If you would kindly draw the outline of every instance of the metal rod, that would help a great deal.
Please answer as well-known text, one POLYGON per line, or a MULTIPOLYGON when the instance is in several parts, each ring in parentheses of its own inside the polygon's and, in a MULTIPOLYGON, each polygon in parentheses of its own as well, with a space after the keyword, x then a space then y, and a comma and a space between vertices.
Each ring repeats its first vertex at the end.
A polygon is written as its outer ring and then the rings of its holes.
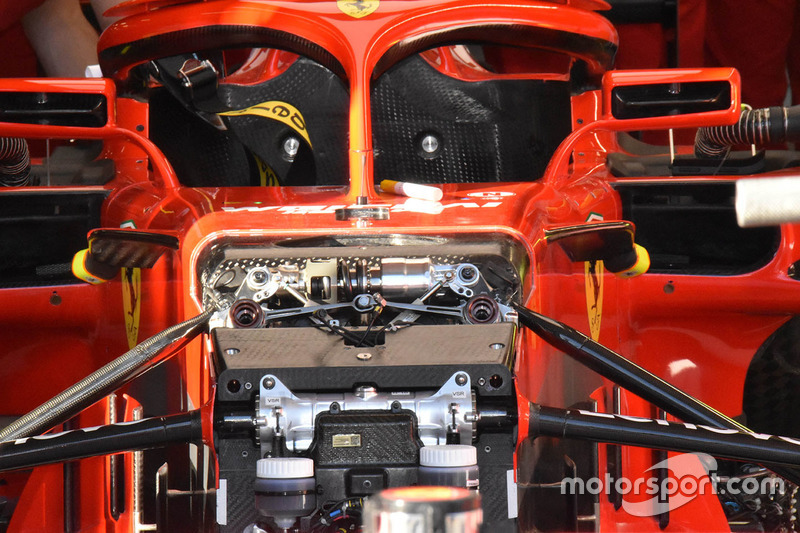
POLYGON ((70 418, 163 360, 156 357, 174 342, 182 340, 189 341, 203 329, 215 310, 212 309, 184 322, 171 327, 146 340, 61 393, 0 430, 0 442, 12 440, 39 434, 70 418))

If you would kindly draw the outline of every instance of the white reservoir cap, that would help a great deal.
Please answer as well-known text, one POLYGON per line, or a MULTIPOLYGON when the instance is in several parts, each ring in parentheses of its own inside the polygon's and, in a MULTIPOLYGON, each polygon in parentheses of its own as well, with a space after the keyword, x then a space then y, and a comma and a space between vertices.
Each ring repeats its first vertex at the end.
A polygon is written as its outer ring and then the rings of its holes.
POLYGON ((420 449, 420 465, 427 467, 456 467, 473 466, 477 464, 477 450, 474 446, 468 445, 433 445, 431 446, 425 446, 420 449))
POLYGON ((257 465, 257 477, 263 479, 289 479, 308 478, 314 476, 314 462, 311 458, 293 457, 280 457, 276 458, 267 458, 258 460, 257 465))

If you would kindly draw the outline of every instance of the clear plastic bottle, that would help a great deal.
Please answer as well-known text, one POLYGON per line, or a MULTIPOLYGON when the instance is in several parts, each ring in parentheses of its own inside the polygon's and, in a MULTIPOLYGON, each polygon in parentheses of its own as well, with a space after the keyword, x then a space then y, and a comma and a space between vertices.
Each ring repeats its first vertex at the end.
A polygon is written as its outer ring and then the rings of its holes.
POLYGON ((312 459, 295 457, 260 459, 257 464, 257 477, 254 485, 255 493, 255 505, 261 518, 256 524, 249 526, 245 531, 256 533, 260 531, 286 531, 293 527, 299 518, 311 514, 316 508, 316 483, 314 475, 314 463, 312 459))
POLYGON ((479 469, 477 463, 477 451, 475 447, 470 445, 434 445, 420 448, 420 463, 418 479, 418 485, 427 485, 461 487, 475 490, 479 489, 479 469))

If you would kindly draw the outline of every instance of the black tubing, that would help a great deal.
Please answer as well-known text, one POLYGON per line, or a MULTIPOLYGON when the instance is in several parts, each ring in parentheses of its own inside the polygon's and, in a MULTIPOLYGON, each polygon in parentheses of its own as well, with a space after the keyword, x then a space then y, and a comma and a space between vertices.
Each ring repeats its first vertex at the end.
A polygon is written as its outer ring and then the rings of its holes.
POLYGON ((4 471, 31 468, 37 466, 120 452, 135 451, 159 447, 174 443, 200 443, 202 439, 202 424, 200 410, 195 410, 187 413, 143 419, 138 421, 106 425, 16 440, 0 444, 0 472, 4 471))
MULTIPOLYGON (((553 347, 558 349, 585 366, 656 406, 690 423, 706 425, 717 428, 730 429, 753 434, 751 430, 651 373, 645 369, 567 325, 556 320, 537 313, 513 302, 512 307, 517 310, 520 323, 532 331, 553 347)), ((796 468, 789 468, 779 465, 765 465, 774 472, 795 484, 800 486, 800 471, 796 468)))
POLYGON ((17 187, 29 185, 30 181, 30 155, 27 143, 23 138, 0 137, 0 186, 13 187, 17 187))
POLYGON ((720 126, 699 128, 695 140, 695 155, 700 158, 722 158, 731 146, 745 144, 763 145, 773 143, 791 142, 800 140, 800 105, 787 108, 777 107, 743 110, 737 123, 730 126, 720 126))
POLYGON ((800 445, 797 440, 785 437, 721 429, 711 426, 677 423, 645 418, 591 412, 572 409, 562 409, 530 404, 530 437, 545 436, 568 438, 686 452, 701 452, 724 458, 768 464, 777 464, 793 467, 800 467, 800 445))

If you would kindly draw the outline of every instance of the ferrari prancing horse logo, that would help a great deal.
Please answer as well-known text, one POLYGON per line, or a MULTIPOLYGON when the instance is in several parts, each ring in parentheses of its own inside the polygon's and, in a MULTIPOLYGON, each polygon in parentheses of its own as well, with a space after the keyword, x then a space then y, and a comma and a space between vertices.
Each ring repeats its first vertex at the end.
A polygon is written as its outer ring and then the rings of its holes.
MULTIPOLYGON (((604 264, 602 260, 585 262, 585 289, 588 318, 591 338, 596 341, 599 339, 601 325, 603 301, 604 264)), ((585 222, 589 223, 603 220, 603 215, 592 212, 585 222)))
POLYGON ((347 15, 354 18, 362 18, 375 12, 379 6, 380 0, 337 0, 337 5, 340 10, 347 15))

